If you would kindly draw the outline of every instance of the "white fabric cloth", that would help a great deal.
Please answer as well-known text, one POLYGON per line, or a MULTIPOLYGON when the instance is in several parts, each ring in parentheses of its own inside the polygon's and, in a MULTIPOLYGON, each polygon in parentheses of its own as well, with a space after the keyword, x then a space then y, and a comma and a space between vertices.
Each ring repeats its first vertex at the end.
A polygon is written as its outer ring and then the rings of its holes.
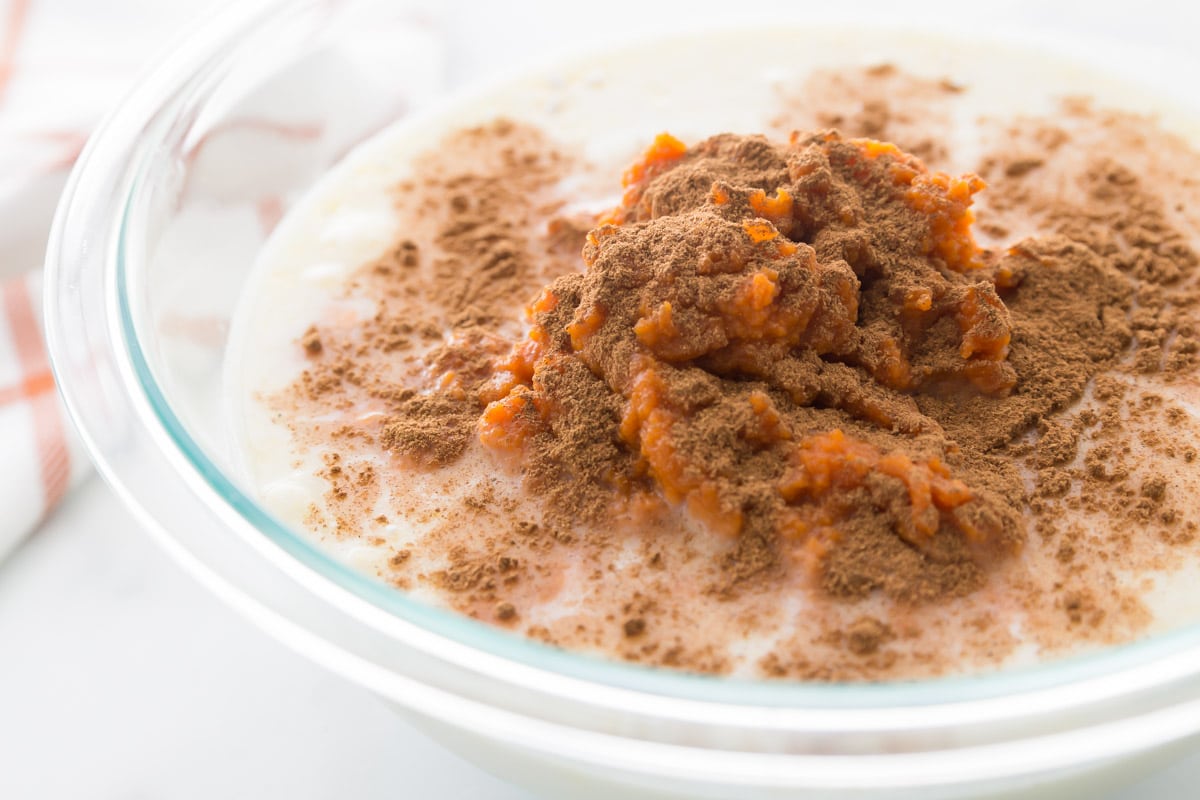
POLYGON ((5 456, 0 465, 0 558, 4 557, 43 517, 86 472, 86 460, 68 422, 54 386, 41 335, 39 294, 40 274, 35 272, 5 281, 0 287, 0 440, 5 456))
MULTIPOLYGON (((160 51, 186 32, 189 22, 225 4, 217 0, 0 0, 0 220, 0 364, 0 557, 1 561, 53 508, 56 503, 88 472, 87 460, 55 391, 41 334, 40 271, 49 225, 63 184, 93 125, 124 93, 160 51)), ((403 73, 381 79, 401 82, 398 90, 421 102, 436 88, 442 59, 441 40, 418 10, 398 1, 386 45, 406 60, 403 73), (401 33, 412 34, 401 42, 394 38, 401 33)))
POLYGON ((0 220, 0 365, 0 543, 2 560, 88 472, 88 463, 54 387, 41 332, 41 263, 52 214, 65 178, 96 120, 120 97, 146 61, 189 18, 203 12, 211 4, 194 0, 109 0, 100 4, 86 0, 10 0, 0 5, 0 220))

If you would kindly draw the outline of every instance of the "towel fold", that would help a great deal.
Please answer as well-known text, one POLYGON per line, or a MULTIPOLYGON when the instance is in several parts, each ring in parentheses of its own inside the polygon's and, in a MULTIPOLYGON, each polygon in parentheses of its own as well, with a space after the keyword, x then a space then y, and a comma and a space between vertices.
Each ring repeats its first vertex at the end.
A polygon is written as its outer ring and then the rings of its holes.
POLYGON ((4 557, 87 472, 87 462, 57 394, 43 343, 40 308, 40 273, 35 272, 0 283, 0 442, 5 454, 0 465, 0 558, 4 557))
POLYGON ((91 4, 77 0, 10 0, 0 4, 0 215, 6 223, 0 228, 0 453, 0 560, 7 556, 89 471, 89 464, 54 387, 42 337, 40 260, 57 196, 89 130, 108 106, 118 99, 167 36, 206 8, 204 0, 169 0, 149 5, 123 0, 105 3, 105 14, 94 14, 91 4), (140 24, 127 24, 134 15, 140 24))
MULTIPOLYGON (((40 261, 57 196, 94 123, 124 92, 164 43, 186 31, 188 20, 209 14, 217 0, 106 0, 102 14, 83 0, 0 0, 0 219, 0 361, 0 555, 2 561, 89 471, 89 464, 55 388, 41 332, 41 272, 29 270, 40 261)), ((386 81, 392 93, 410 98, 407 108, 434 97, 443 83, 443 40, 417 6, 399 3, 393 8, 381 6, 363 45, 392 58, 388 70, 367 59, 373 71, 345 78, 349 81, 386 81)), ((330 9, 331 19, 339 14, 353 16, 354 8, 330 9)), ((369 93, 348 91, 349 100, 369 98, 369 93)))
MULTIPOLYGON (((164 44, 187 29, 187 19, 207 16, 218 3, 214 0, 106 0, 100 14, 85 0, 0 0, 0 216, 6 223, 0 226, 0 452, 0 560, 4 559, 89 471, 89 463, 55 388, 42 337, 41 272, 29 270, 40 261, 55 202, 92 126, 123 93, 164 44)), ((443 84, 443 40, 417 5, 399 4, 383 13, 386 20, 364 43, 391 57, 390 68, 358 78, 384 81, 416 104, 431 98, 443 84)))
POLYGON ((42 336, 40 261, 56 198, 90 128, 127 87, 165 38, 210 5, 202 0, 168 0, 150 5, 124 0, 107 2, 103 14, 91 13, 91 5, 79 0, 13 0, 0 4, 0 215, 6 223, 0 229, 0 453, 0 559, 4 558, 89 471, 89 464, 55 389, 42 336), (140 24, 127 24, 135 15, 140 24))

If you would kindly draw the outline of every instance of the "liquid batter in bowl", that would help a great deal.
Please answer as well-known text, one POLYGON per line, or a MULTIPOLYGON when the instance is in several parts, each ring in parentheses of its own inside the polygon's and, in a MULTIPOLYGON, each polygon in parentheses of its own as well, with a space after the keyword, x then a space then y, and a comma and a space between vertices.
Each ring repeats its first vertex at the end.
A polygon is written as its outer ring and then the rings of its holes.
POLYGON ((892 45, 882 60, 858 65, 819 45, 734 78, 709 56, 748 45, 735 37, 624 54, 556 87, 533 83, 426 128, 399 125, 359 148, 289 215, 261 256, 231 336, 229 408, 249 479, 268 508, 355 566, 420 598, 561 647, 691 671, 826 680, 911 678, 1023 665, 1190 623, 1186 591, 1196 574, 1195 421, 1197 157, 1181 127, 1111 81, 1043 59, 1021 65, 1039 78, 1040 94, 1017 93, 993 63, 892 45))

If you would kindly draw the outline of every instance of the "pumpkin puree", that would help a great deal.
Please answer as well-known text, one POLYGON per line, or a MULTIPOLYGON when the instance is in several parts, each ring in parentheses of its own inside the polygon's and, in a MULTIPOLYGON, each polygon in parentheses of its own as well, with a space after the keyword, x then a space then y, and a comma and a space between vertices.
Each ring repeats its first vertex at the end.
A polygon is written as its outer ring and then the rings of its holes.
MULTIPOLYGON (((794 557, 815 566, 841 538, 840 526, 856 512, 857 491, 869 482, 890 484, 888 509, 896 535, 921 550, 936 536, 955 536, 971 547, 1001 543, 1011 551, 1018 539, 1000 529, 1001 516, 965 512, 978 497, 939 456, 911 452, 904 442, 883 447, 839 428, 815 429, 797 423, 796 408, 838 408, 855 426, 916 436, 930 428, 906 395, 927 390, 1005 395, 1017 377, 1006 361, 1011 333, 1007 310, 995 290, 1012 282, 1007 271, 991 268, 971 232, 971 198, 986 185, 975 175, 952 177, 929 169, 890 143, 823 132, 776 146, 759 137, 715 137, 691 149, 664 132, 623 175, 624 199, 586 236, 584 275, 557 279, 529 308, 530 336, 501 360, 480 397, 488 404, 478 424, 484 446, 518 455, 534 435, 554 427, 562 410, 544 377, 562 371, 564 360, 578 360, 625 400, 617 431, 621 444, 636 455, 635 476, 642 476, 670 504, 684 504, 693 518, 727 537, 743 534, 749 516, 761 516, 794 557), (696 448, 682 448, 680 440, 697 437, 696 413, 732 403, 738 405, 740 461, 771 461, 762 476, 774 498, 747 500, 743 478, 696 462, 696 448)), ((613 478, 613 493, 628 495, 633 484, 613 478)))

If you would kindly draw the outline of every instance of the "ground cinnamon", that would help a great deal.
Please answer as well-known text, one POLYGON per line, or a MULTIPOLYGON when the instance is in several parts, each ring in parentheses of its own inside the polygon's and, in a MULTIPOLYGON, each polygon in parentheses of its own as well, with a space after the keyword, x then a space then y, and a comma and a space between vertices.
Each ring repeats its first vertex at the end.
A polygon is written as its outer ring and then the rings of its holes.
POLYGON ((1015 468, 989 453, 1080 394, 1088 378, 1111 362, 1124 342, 1097 325, 1100 309, 1127 306, 1128 289, 1117 273, 1083 252, 1040 240, 1024 242, 1006 253, 983 253, 969 236, 966 204, 981 184, 936 175, 896 149, 821 132, 778 146, 762 138, 721 136, 664 157, 662 143, 651 149, 610 224, 589 233, 584 273, 559 278, 534 305, 533 338, 516 348, 482 396, 493 400, 482 416, 484 441, 503 448, 526 445, 524 456, 538 474, 549 472, 570 497, 641 489, 688 503, 694 514, 746 544, 730 559, 728 589, 787 558, 812 561, 830 594, 861 597, 876 589, 906 600, 927 600, 973 589, 988 553, 1014 552, 1023 538, 1023 490, 1015 468), (1037 297, 1013 320, 999 295, 1037 297), (585 393, 594 415, 582 419, 579 398, 585 393), (1012 328, 1020 332, 1010 356, 1012 328))
MULTIPOLYGON (((463 504, 411 517, 430 530, 423 547, 396 552, 390 567, 400 585, 436 584, 465 611, 558 644, 608 647, 633 660, 712 672, 730 668, 717 639, 686 633, 687 611, 670 602, 672 571, 684 567, 706 577, 698 592, 729 604, 794 589, 794 575, 813 576, 805 589, 830 601, 823 636, 779 641, 759 662, 766 673, 828 679, 939 670, 939 655, 899 654, 931 632, 921 608, 980 593, 999 574, 1028 605, 1030 637, 1062 620, 1096 639, 1119 638, 1146 622, 1145 612, 1109 564, 1162 567, 1170 554, 1078 523, 1088 513, 1148 530, 1167 548, 1191 544, 1196 530, 1169 465, 1193 463, 1196 453, 1162 435, 1163 424, 1190 425, 1190 416, 1136 382, 1182 380, 1193 372, 1200 345, 1193 280, 1199 262, 1175 210, 1162 206, 1146 164, 1126 162, 1137 120, 1068 103, 1061 118, 1001 127, 1005 142, 978 165, 984 180, 939 174, 894 146, 852 137, 908 134, 933 161, 947 156, 939 138, 920 138, 922 102, 936 132, 944 102, 962 88, 943 81, 910 83, 894 69, 865 70, 861 109, 826 115, 848 131, 796 134, 789 142, 725 134, 687 147, 665 136, 627 173, 624 200, 599 219, 561 214, 551 189, 572 163, 536 131, 505 121, 459 133, 417 178, 399 187, 398 203, 414 224, 397 247, 357 273, 348 292, 376 303, 377 313, 348 334, 318 323, 298 343, 310 366, 283 403, 291 408, 376 408, 360 426, 307 432, 356 453, 378 447, 403 468, 442 474, 481 446, 540 500, 540 515, 526 518, 496 480, 479 482, 463 504), (620 572, 636 589, 597 608, 605 623, 533 620, 529 605, 562 582, 565 562, 596 586, 620 572), (1049 546, 1065 577, 1048 586, 1011 556, 1033 541, 1049 546), (1063 197, 1045 176, 1060 168, 1081 180, 1082 193, 1063 197), (1062 154, 1087 152, 1092 129, 1102 129, 1106 145, 1083 167, 1062 154), (638 526, 635 556, 610 522, 638 526), (695 524, 729 545, 696 546, 695 524), (974 198, 984 207, 975 237, 969 207, 974 198), (440 567, 426 568, 422 556, 442 552, 440 567), (514 312, 528 302, 529 322, 514 312)), ((334 463, 324 469, 337 531, 349 531, 379 495, 360 467, 334 463)), ((999 659, 1015 645, 1004 620, 982 612, 966 626, 973 648, 999 659)), ((728 623, 747 636, 761 627, 747 610, 728 623)))

